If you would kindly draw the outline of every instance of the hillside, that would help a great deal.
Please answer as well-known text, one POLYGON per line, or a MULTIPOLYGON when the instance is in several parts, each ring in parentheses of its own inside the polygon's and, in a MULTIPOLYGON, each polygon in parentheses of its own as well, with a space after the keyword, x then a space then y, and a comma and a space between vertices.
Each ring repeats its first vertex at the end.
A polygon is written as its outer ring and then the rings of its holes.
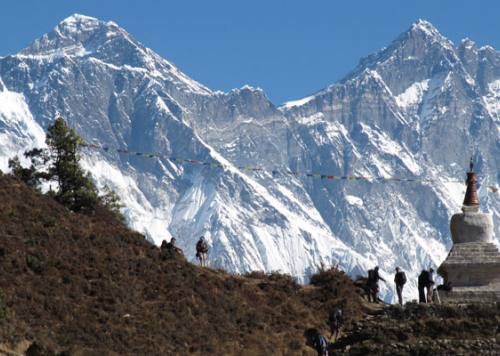
POLYGON ((12 177, 0 175, 0 354, 19 355, 28 350, 28 355, 169 355, 173 354, 260 355, 314 355, 304 336, 307 329, 315 327, 327 333, 327 314, 338 304, 344 302, 347 321, 344 336, 331 347, 332 354, 362 355, 367 354, 468 354, 475 352, 494 355, 500 352, 500 305, 438 306, 407 304, 404 310, 396 306, 370 306, 360 297, 360 284, 352 282, 343 272, 332 270, 319 273, 312 278, 312 285, 300 286, 289 276, 256 272, 243 276, 230 275, 221 270, 202 269, 181 259, 166 259, 161 256, 157 247, 148 243, 143 236, 127 229, 104 210, 91 217, 72 213, 48 197, 35 192, 12 177))
MULTIPOLYGON (((500 198, 486 192, 488 186, 499 186, 500 146, 500 52, 488 46, 481 47, 468 40, 454 44, 427 21, 416 21, 382 49, 362 59, 345 78, 313 93, 303 93, 307 97, 279 106, 263 90, 246 86, 226 92, 215 91, 191 78, 167 59, 152 50, 115 22, 73 14, 19 52, 0 58, 0 168, 5 170, 8 158, 43 143, 43 133, 59 111, 85 141, 97 146, 81 153, 85 169, 91 172, 99 186, 110 186, 124 200, 128 225, 159 245, 164 236, 180 236, 189 260, 195 259, 192 247, 200 235, 205 235, 212 251, 209 257, 211 265, 239 274, 254 270, 281 271, 307 282, 318 264, 337 265, 353 277, 378 264, 385 278, 399 265, 409 274, 408 292, 416 297, 416 277, 421 269, 440 265, 450 248, 449 217, 460 209, 464 191, 463 176, 471 154, 481 180, 480 196, 486 210, 492 213, 496 228, 494 236, 500 236, 500 198)), ((381 290, 386 301, 392 300, 391 288, 381 290)), ((464 25, 464 33, 475 30, 464 25)))
POLYGON ((324 272, 317 281, 317 286, 300 287, 289 277, 277 274, 253 273, 247 276, 232 276, 222 271, 199 268, 181 259, 171 260, 162 259, 156 246, 148 243, 142 235, 128 230, 103 210, 92 217, 71 213, 50 198, 37 193, 12 177, 0 176, 0 350, 26 349, 31 344, 32 355, 70 354, 75 355, 103 355, 236 354, 261 355, 284 354, 311 354, 312 349, 305 345, 304 331, 311 327, 326 328, 327 313, 339 302, 346 300, 349 320, 361 317, 361 299, 351 280, 341 272, 324 272))

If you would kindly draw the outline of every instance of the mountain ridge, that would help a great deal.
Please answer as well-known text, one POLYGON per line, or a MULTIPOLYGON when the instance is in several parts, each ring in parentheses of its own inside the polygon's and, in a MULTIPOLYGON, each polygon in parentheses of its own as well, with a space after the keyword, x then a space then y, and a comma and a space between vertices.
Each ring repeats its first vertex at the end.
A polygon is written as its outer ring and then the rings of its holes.
MULTIPOLYGON (((124 212, 130 225, 158 244, 165 238, 175 235, 194 261, 193 245, 200 235, 206 235, 212 250, 210 263, 233 272, 260 270, 289 272, 305 282, 318 265, 339 264, 352 275, 361 274, 378 263, 387 278, 397 264, 407 270, 410 278, 408 295, 416 294, 415 278, 421 268, 441 263, 450 244, 448 224, 450 215, 459 210, 464 187, 455 181, 464 174, 472 149, 476 166, 486 181, 498 185, 499 147, 491 138, 500 131, 496 112, 500 96, 495 83, 500 77, 500 61, 496 62, 496 53, 486 49, 477 65, 473 52, 463 52, 463 58, 471 58, 467 68, 475 68, 473 80, 482 86, 476 89, 455 48, 435 43, 428 36, 440 38, 426 22, 420 21, 412 26, 415 38, 391 49, 399 55, 364 68, 344 82, 337 83, 288 107, 274 105, 260 88, 245 87, 225 93, 208 91, 179 71, 170 69, 149 50, 137 50, 104 42, 96 56, 78 54, 39 58, 21 55, 0 58, 0 76, 8 90, 23 95, 33 118, 43 129, 59 111, 86 141, 141 152, 159 152, 166 157, 182 157, 207 162, 224 163, 224 169, 183 165, 165 158, 130 157, 113 152, 85 152, 84 166, 92 172, 99 186, 108 185, 117 191, 127 206, 124 212), (291 175, 275 177, 265 172, 249 172, 245 166, 304 172, 330 172, 334 175, 399 176, 420 176, 435 182, 406 184, 338 181, 334 183, 291 175), (116 52, 116 64, 106 62, 106 58, 116 52)), ((494 216, 499 237, 500 202, 486 193, 483 184, 480 192, 487 208, 494 216)), ((11 134, 16 131, 9 124, 8 113, 0 123, 0 130, 11 134)), ((15 147, 0 148, 0 156, 4 158, 17 152, 15 147)), ((382 289, 388 300, 393 295, 389 284, 382 289)))

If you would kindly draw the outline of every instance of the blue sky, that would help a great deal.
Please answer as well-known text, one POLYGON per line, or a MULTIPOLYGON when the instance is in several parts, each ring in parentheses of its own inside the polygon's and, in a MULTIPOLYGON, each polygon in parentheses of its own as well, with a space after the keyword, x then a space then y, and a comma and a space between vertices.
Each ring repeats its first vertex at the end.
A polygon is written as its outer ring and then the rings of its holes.
POLYGON ((456 43, 465 37, 470 37, 479 45, 489 44, 500 50, 500 1, 425 0, 403 1, 376 0, 358 1, 310 0, 306 1, 284 0, 183 0, 171 1, 149 0, 134 1, 120 0, 6 0, 1 3, 0 22, 0 56, 15 53, 74 12, 117 22, 141 42, 175 64, 188 75, 211 88, 225 91, 248 84, 261 87, 275 104, 309 95, 340 79, 356 66, 359 59, 387 45, 417 19, 422 18, 431 22, 446 36, 456 43))

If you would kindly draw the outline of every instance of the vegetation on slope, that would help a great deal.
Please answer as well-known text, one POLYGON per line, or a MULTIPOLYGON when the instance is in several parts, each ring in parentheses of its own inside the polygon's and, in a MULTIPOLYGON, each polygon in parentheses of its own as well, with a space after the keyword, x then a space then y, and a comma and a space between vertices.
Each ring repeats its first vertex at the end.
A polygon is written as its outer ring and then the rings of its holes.
POLYGON ((101 206, 90 216, 73 212, 50 197, 35 191, 16 178, 0 175, 0 353, 15 350, 32 355, 139 355, 204 354, 231 355, 315 355, 313 349, 306 345, 305 331, 314 327, 327 334, 327 315, 338 305, 343 305, 347 321, 343 336, 331 346, 331 354, 373 355, 486 354, 500 354, 500 305, 467 305, 463 306, 407 304, 404 309, 397 306, 368 305, 361 297, 361 289, 342 272, 335 269, 320 272, 313 276, 310 285, 299 286, 291 276, 255 272, 242 276, 233 276, 222 271, 194 266, 182 258, 167 259, 141 235, 127 229, 113 213, 101 206))
POLYGON ((4 176, 0 178, 0 288, 3 297, 0 303, 0 337, 6 348, 27 340, 34 341, 42 354, 66 352, 72 354, 229 354, 269 355, 276 354, 311 354, 312 349, 305 345, 304 331, 312 326, 325 330, 328 311, 339 303, 346 303, 350 321, 361 316, 361 298, 349 278, 341 272, 333 271, 323 272, 316 286, 301 287, 289 276, 255 273, 245 276, 233 276, 220 271, 197 267, 181 259, 169 260, 162 258, 157 247, 150 244, 140 234, 130 231, 105 208, 90 216, 74 213, 52 199, 33 190, 15 178, 4 176))

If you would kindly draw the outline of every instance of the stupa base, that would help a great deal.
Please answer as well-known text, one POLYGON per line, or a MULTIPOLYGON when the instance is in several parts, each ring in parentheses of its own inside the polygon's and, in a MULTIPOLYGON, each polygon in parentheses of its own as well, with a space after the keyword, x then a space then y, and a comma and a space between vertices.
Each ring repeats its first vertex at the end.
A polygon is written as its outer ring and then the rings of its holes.
POLYGON ((452 303, 456 304, 473 303, 493 303, 500 302, 500 285, 496 288, 487 286, 489 287, 469 287, 455 288, 451 291, 447 292, 439 291, 439 295, 442 303, 452 303))
POLYGON ((445 283, 451 282, 452 286, 452 291, 446 292, 440 291, 441 302, 466 303, 472 302, 481 303, 500 302, 500 253, 495 245, 490 242, 470 242, 454 244, 447 258, 439 268, 438 271, 444 278, 445 283))

